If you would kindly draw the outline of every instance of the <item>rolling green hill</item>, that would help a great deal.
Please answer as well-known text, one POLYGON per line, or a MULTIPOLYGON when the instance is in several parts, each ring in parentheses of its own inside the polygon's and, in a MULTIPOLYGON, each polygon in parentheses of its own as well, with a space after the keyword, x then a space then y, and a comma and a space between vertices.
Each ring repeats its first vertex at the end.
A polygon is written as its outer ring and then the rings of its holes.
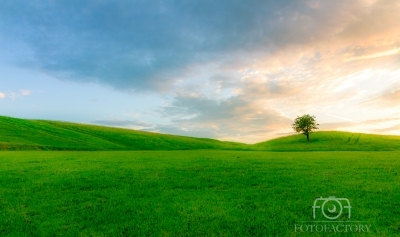
POLYGON ((264 142, 258 143, 252 146, 252 149, 258 150, 277 151, 400 151, 400 136, 381 135, 335 131, 321 131, 310 134, 310 142, 307 142, 305 136, 301 134, 278 138, 264 142))
POLYGON ((162 134, 126 129, 63 122, 40 120, 29 120, 0 116, 0 150, 101 150, 181 150, 204 149, 227 149, 238 150, 245 149, 247 146, 243 144, 231 142, 224 142, 212 139, 187 137, 162 134))
POLYGON ((315 132, 311 134, 311 141, 307 142, 304 135, 294 135, 283 137, 252 145, 232 142, 225 142, 212 139, 180 136, 148 132, 118 128, 53 121, 20 119, 2 116, 0 116, 0 150, 121 150, 184 150, 207 149, 240 150, 283 151, 396 151, 400 150, 400 136, 394 136, 367 134, 346 132, 328 131, 315 132))

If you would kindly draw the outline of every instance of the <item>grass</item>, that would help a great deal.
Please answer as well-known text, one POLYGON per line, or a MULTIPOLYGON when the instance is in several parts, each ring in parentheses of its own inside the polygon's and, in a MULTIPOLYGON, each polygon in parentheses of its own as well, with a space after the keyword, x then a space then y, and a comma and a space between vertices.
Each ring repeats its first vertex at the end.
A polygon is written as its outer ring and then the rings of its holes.
POLYGON ((0 116, 0 150, 94 150, 182 150, 205 149, 234 149, 238 150, 245 149, 245 144, 230 142, 224 142, 212 139, 204 138, 196 138, 155 133, 110 127, 98 126, 55 121, 19 119, 8 117, 0 116))
MULTIPOLYGON (((333 233, 294 233, 294 225, 304 221, 312 220, 312 206, 315 198, 332 196, 348 198, 353 206, 351 221, 363 221, 372 227, 370 233, 342 233, 346 236, 400 236, 400 159, 400 152, 275 152, 198 150, 194 151, 116 151, 80 152, 66 151, 52 152, 36 151, 0 152, 0 236, 7 236, 338 236, 333 233)), ((346 220, 344 216, 339 220, 346 220)))
MULTIPOLYGON (((293 135, 251 145, 203 138, 186 137, 107 127, 52 121, 19 119, 0 116, 0 168, 0 236, 211 236, 400 236, 400 159, 400 136, 386 136, 356 133, 324 131, 311 134, 311 142, 307 142, 303 135, 293 135), (370 226, 371 231, 367 233, 308 233, 296 232, 294 227, 312 219, 312 207, 316 198, 330 196, 349 198, 352 207, 350 220, 359 221, 370 226)), ((348 221, 344 212, 338 220, 348 221)), ((318 212, 318 218, 324 220, 322 214, 318 212)))
POLYGON ((213 139, 187 137, 117 128, 54 121, 38 120, 29 120, 0 116, 0 150, 81 150, 96 151, 107 150, 111 151, 116 150, 194 150, 205 149, 228 150, 252 150, 275 151, 400 151, 400 136, 389 136, 357 133, 325 131, 313 133, 310 135, 311 141, 307 142, 304 135, 294 135, 276 139, 252 145, 232 142, 224 142, 213 139))
POLYGON ((337 131, 321 131, 310 134, 311 141, 307 142, 304 135, 301 134, 278 138, 264 142, 258 143, 252 146, 252 149, 256 150, 279 151, 400 151, 400 136, 381 135, 345 132, 337 131))

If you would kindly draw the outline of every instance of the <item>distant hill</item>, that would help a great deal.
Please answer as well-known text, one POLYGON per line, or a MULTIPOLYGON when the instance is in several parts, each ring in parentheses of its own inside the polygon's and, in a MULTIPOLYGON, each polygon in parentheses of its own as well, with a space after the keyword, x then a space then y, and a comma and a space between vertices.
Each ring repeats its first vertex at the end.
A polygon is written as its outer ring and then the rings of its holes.
POLYGON ((185 137, 126 129, 64 122, 40 120, 29 120, 0 116, 0 150, 102 150, 180 150, 203 149, 226 149, 239 150, 246 149, 248 145, 232 142, 224 142, 212 139, 185 137))
POLYGON ((251 148, 257 150, 280 151, 400 151, 400 136, 381 135, 335 131, 321 131, 310 134, 310 142, 307 141, 304 135, 300 134, 283 137, 255 144, 251 148))
POLYGON ((22 119, 0 116, 0 150, 85 150, 89 151, 100 150, 183 150, 209 149, 230 150, 250 150, 273 151, 400 151, 400 136, 393 136, 331 131, 323 131, 312 133, 310 137, 311 141, 307 142, 305 136, 300 134, 283 137, 252 145, 233 142, 226 142, 205 138, 197 138, 140 131, 135 130, 65 122, 41 120, 32 120, 22 119))

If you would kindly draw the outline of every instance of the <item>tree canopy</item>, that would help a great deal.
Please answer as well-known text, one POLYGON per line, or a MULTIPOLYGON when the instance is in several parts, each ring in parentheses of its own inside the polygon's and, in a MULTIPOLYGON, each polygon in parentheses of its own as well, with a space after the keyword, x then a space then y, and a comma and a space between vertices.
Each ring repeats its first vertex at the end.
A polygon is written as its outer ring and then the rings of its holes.
POLYGON ((306 114, 302 116, 298 116, 295 120, 292 126, 295 132, 304 134, 307 138, 307 141, 309 141, 309 134, 319 128, 316 126, 320 125, 316 122, 315 118, 317 117, 306 114))

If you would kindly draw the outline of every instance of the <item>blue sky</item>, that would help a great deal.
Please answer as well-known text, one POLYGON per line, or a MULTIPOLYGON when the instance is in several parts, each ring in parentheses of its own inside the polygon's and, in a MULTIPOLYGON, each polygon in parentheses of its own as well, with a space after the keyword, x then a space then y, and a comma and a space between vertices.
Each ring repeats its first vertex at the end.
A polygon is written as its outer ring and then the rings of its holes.
POLYGON ((257 1, 23 1, 0 1, 0 114, 14 117, 58 120, 124 127, 149 131, 222 139, 252 143, 292 133, 291 124, 295 117, 307 113, 315 115, 323 130, 339 130, 400 135, 400 2, 392 0, 326 1, 311 0, 257 1))

